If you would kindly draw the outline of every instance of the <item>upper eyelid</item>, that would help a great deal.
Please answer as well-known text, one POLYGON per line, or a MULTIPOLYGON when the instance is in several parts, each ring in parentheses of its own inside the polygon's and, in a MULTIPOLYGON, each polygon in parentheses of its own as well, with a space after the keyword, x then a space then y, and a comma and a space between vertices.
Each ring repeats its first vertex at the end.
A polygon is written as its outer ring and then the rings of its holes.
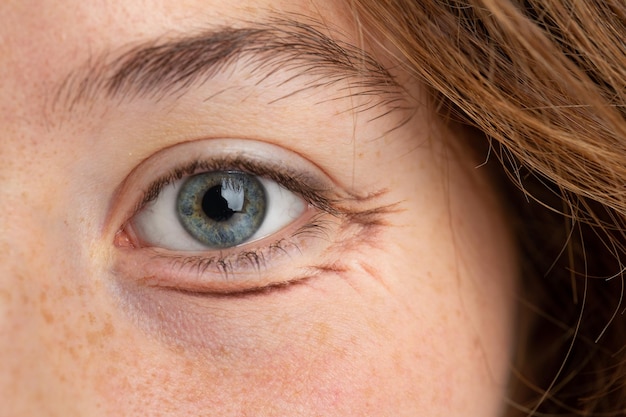
POLYGON ((293 170, 282 164, 278 165, 274 163, 258 162, 253 162, 249 159, 237 155, 228 157, 223 156, 212 159, 193 160, 186 163, 154 181, 143 194, 134 211, 137 212, 147 204, 158 196, 163 187, 173 182, 198 173, 223 170, 242 170, 250 174, 266 177, 293 191, 298 192, 310 204, 330 214, 339 215, 338 211, 331 199, 323 195, 330 190, 320 184, 316 187, 310 185, 316 181, 311 178, 306 179, 302 178, 302 173, 293 170))
POLYGON ((396 210, 397 202, 390 204, 385 202, 388 189, 379 189, 362 191, 357 187, 346 187, 339 182, 326 170, 296 151, 264 141, 235 138, 208 138, 188 141, 163 148, 145 157, 131 170, 114 191, 107 214, 102 225, 102 233, 113 236, 117 234, 146 204, 157 196, 159 191, 168 184, 185 176, 213 170, 239 169, 250 174, 264 176, 300 195, 305 201, 324 212, 365 226, 369 224, 382 223, 389 211, 386 207, 394 207, 392 211, 396 210))
POLYGON ((265 161, 257 161, 238 155, 218 156, 213 158, 197 159, 185 163, 168 173, 153 181, 134 208, 133 214, 139 212, 144 206, 157 197, 162 188, 173 182, 198 173, 221 170, 238 169, 253 175, 264 176, 299 194, 310 204, 322 211, 334 216, 344 215, 359 223, 382 223, 379 219, 390 213, 397 211, 398 203, 388 204, 375 203, 386 195, 389 190, 382 189, 366 194, 357 194, 346 190, 338 191, 339 187, 329 183, 325 184, 312 177, 305 178, 303 173, 291 168, 284 164, 265 161))

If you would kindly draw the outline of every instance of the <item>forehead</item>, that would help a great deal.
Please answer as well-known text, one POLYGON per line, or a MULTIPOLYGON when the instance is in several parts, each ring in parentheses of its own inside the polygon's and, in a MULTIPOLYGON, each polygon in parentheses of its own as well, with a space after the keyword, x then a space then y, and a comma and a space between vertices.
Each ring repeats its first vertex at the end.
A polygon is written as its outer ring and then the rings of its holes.
POLYGON ((369 129, 367 141, 402 124, 414 110, 406 111, 406 91, 384 67, 389 67, 368 53, 355 27, 352 14, 336 2, 320 0, 286 4, 278 1, 247 1, 230 4, 220 1, 188 1, 179 2, 63 2, 62 6, 53 1, 3 3, 0 7, 0 55, 4 61, 0 68, 0 125, 5 133, 0 143, 0 179, 15 183, 19 172, 25 181, 32 177, 33 169, 46 170, 40 161, 53 161, 60 152, 66 160, 83 160, 87 157, 112 152, 119 158, 139 160, 158 148, 210 134, 217 137, 233 135, 232 126, 237 126, 236 134, 241 137, 269 138, 273 141, 295 144, 293 137, 309 138, 297 143, 300 152, 322 153, 323 144, 336 143, 336 138, 353 138, 356 116, 345 117, 355 109, 359 119, 381 125, 380 129, 369 129), (176 63, 176 53, 181 45, 203 45, 201 52, 194 51, 188 61, 193 68, 203 65, 203 57, 221 33, 259 27, 271 30, 259 38, 245 38, 256 48, 273 33, 286 33, 280 54, 272 47, 271 54, 281 56, 268 65, 258 59, 254 64, 263 70, 248 77, 245 59, 231 59, 216 83, 204 82, 206 77, 188 78, 200 80, 190 88, 186 78, 178 76, 186 70, 179 64, 162 66, 161 62, 176 63), (182 94, 163 100, 154 92, 169 86, 159 81, 173 77, 181 79, 186 91, 170 90, 182 94), (321 47, 301 62, 289 57, 294 31, 305 48, 321 47), (122 101, 107 96, 109 81, 119 79, 122 92, 132 91, 122 101), (139 97, 132 90, 139 90, 148 83, 147 96, 139 97), (147 61, 135 57, 150 49, 147 61), (77 95, 81 100, 78 112, 72 103, 77 95), (312 25, 317 32, 311 37, 305 24, 312 25), (318 119, 310 116, 314 109, 318 119), (81 94, 86 90, 95 94, 81 94))
POLYGON ((346 15, 339 10, 338 4, 321 0, 286 2, 276 0, 227 2, 211 0, 159 1, 99 1, 85 2, 70 0, 61 2, 45 0, 44 1, 9 1, 0 3, 0 55, 2 62, 0 66, 0 120, 5 126, 11 120, 24 120, 36 112, 37 106, 50 100, 54 90, 63 79, 76 68, 103 55, 116 53, 137 44, 149 41, 158 41, 173 36, 224 27, 244 27, 253 22, 263 22, 276 15, 307 17, 340 29, 344 34, 348 31, 346 15))
POLYGON ((4 1, 0 6, 0 46, 3 58, 13 63, 20 62, 26 57, 45 59, 52 69, 86 54, 95 54, 103 48, 110 48, 178 32, 191 31, 226 25, 242 25, 250 21, 263 21, 275 14, 308 16, 333 25, 342 25, 339 3, 322 0, 306 0, 287 2, 279 0, 246 0, 234 2, 227 2, 216 0, 148 1, 96 1, 84 2, 73 0, 58 2, 49 0, 34 1, 4 1))

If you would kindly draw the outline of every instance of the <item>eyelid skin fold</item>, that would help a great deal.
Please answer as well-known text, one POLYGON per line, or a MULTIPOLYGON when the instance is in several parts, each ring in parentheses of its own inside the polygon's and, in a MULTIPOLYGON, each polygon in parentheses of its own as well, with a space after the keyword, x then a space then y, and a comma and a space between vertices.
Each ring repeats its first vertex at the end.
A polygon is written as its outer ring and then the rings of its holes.
MULTIPOLYGON (((269 143, 243 139, 226 139, 216 138, 190 141, 164 148, 143 160, 127 177, 120 186, 117 191, 104 232, 109 233, 127 221, 146 204, 153 200, 164 186, 180 178, 196 173, 236 168, 257 175, 269 178, 290 189, 290 182, 306 182, 311 190, 323 191, 335 188, 335 183, 316 166, 294 152, 269 143), (288 165, 283 161, 289 161, 288 165)), ((328 202, 319 201, 322 206, 328 202)))
POLYGON ((208 139, 183 143, 160 151, 145 160, 126 179, 120 189, 111 219, 113 227, 118 224, 115 235, 116 259, 113 273, 122 280, 129 280, 140 286, 156 287, 190 293, 239 296, 254 293, 270 293, 269 289, 285 288, 334 267, 341 269, 337 251, 332 250, 338 246, 345 247, 345 242, 359 238, 357 231, 370 226, 381 226, 389 208, 379 207, 371 208, 371 201, 383 193, 362 197, 356 197, 338 187, 321 169, 295 153, 267 143, 240 139, 208 139), (133 233, 131 220, 145 205, 156 199, 164 186, 194 173, 235 169, 271 179, 290 191, 300 195, 310 205, 303 216, 281 231, 251 243, 228 249, 199 252, 183 252, 142 245, 133 233))

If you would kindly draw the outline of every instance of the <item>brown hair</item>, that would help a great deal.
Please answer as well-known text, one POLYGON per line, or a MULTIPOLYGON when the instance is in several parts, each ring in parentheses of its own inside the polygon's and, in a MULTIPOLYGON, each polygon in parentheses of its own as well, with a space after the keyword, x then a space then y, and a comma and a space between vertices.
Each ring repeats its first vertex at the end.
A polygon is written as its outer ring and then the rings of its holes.
POLYGON ((626 250, 626 22, 626 3, 622 0, 571 1, 519 0, 350 0, 351 8, 373 39, 393 45, 398 59, 413 74, 429 86, 442 114, 481 131, 516 186, 503 191, 515 212, 523 257, 521 307, 523 317, 532 317, 529 330, 519 337, 520 346, 513 372, 508 415, 622 415, 626 407, 626 329, 622 257, 626 250))

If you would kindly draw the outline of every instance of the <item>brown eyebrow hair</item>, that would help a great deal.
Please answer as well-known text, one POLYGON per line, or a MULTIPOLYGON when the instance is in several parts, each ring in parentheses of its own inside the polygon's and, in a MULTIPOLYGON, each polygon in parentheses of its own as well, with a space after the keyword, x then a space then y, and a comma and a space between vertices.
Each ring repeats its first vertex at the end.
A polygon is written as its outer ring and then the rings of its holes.
POLYGON ((182 95, 190 89, 208 81, 216 74, 234 64, 243 65, 254 74, 260 74, 263 79, 270 77, 278 70, 294 73, 286 82, 305 75, 309 76, 303 86, 287 95, 292 95, 304 90, 319 87, 336 85, 343 82, 339 88, 346 93, 344 98, 356 94, 372 98, 358 105, 357 110, 364 110, 386 104, 384 115, 398 108, 406 108, 406 94, 387 69, 362 48, 330 38, 321 31, 321 25, 290 19, 274 18, 265 23, 251 25, 243 28, 225 27, 164 41, 156 40, 138 45, 112 58, 107 55, 89 61, 66 77, 53 95, 52 110, 61 107, 70 112, 79 104, 91 102, 97 97, 126 100, 144 97, 158 100, 171 95, 182 95))

